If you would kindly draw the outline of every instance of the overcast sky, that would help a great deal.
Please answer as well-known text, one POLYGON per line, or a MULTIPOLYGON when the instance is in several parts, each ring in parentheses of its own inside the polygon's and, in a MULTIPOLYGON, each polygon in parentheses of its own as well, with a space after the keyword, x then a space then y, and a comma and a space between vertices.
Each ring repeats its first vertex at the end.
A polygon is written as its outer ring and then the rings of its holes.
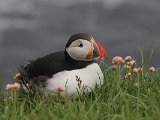
POLYGON ((16 73, 16 67, 20 64, 25 64, 25 61, 32 59, 35 59, 44 55, 61 50, 64 50, 64 46, 71 35, 78 32, 83 32, 88 33, 94 36, 96 40, 102 43, 107 50, 109 54, 109 60, 107 60, 107 64, 110 64, 113 57, 119 55, 124 57, 128 55, 134 56, 140 62, 140 53, 138 48, 140 47, 144 49, 145 56, 148 60, 150 49, 153 45, 154 50, 155 50, 151 64, 152 65, 157 67, 160 66, 159 60, 160 52, 159 54, 160 48, 159 46, 160 42, 160 13, 159 15, 160 7, 160 0, 0 0, 0 73, 5 80, 5 84, 11 79, 14 73, 16 73))

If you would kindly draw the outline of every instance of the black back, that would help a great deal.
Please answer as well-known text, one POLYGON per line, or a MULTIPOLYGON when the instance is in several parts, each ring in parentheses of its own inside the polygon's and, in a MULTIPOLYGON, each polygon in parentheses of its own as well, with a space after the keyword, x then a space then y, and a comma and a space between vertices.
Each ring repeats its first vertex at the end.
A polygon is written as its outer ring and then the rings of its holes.
POLYGON ((52 77, 52 75, 61 71, 68 70, 68 71, 76 69, 80 69, 83 68, 92 63, 93 62, 85 61, 80 61, 74 60, 68 55, 69 54, 63 51, 59 52, 58 52, 51 54, 50 54, 41 58, 36 59, 38 60, 33 61, 30 63, 24 68, 26 72, 29 79, 33 78, 34 77, 43 76, 52 77))

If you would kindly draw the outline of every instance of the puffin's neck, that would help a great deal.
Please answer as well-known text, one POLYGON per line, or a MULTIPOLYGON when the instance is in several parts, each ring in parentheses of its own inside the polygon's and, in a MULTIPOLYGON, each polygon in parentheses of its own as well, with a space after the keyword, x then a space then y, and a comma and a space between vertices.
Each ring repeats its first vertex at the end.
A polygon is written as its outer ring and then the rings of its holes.
POLYGON ((76 69, 84 68, 89 65, 93 63, 93 61, 85 61, 75 60, 69 56, 69 55, 65 50, 65 60, 69 66, 70 66, 76 69))

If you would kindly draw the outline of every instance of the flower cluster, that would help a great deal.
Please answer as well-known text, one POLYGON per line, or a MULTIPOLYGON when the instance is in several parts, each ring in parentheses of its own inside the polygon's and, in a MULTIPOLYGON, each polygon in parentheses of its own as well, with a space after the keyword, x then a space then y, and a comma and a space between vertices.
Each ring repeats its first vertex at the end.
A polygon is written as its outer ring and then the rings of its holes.
POLYGON ((122 57, 118 56, 117 56, 113 58, 112 62, 113 66, 112 67, 114 71, 116 67, 117 69, 117 66, 124 65, 122 64, 127 63, 123 66, 127 69, 130 69, 132 67, 136 64, 135 60, 130 56, 127 56, 124 60, 122 57))
POLYGON ((122 57, 118 56, 117 56, 113 58, 112 63, 112 64, 117 65, 121 65, 125 63, 125 62, 122 57))
POLYGON ((156 70, 154 67, 150 67, 149 70, 149 72, 155 72, 156 70))
POLYGON ((138 73, 142 71, 142 68, 134 68, 133 71, 134 73, 138 73))
POLYGON ((129 61, 128 62, 133 60, 134 59, 130 56, 127 56, 125 59, 125 61, 129 61))
MULTIPOLYGON (((121 65, 126 71, 126 73, 125 78, 128 79, 129 79, 134 75, 138 74, 142 72, 142 68, 138 67, 136 67, 136 62, 134 58, 130 56, 127 56, 124 60, 123 58, 119 56, 115 56, 112 61, 113 67, 112 65, 112 70, 116 71, 120 69, 122 67, 120 67, 121 65), (122 66, 123 64, 125 66, 122 66)), ((154 72, 157 70, 153 67, 151 67, 150 69, 149 67, 149 72, 154 72)))
POLYGON ((19 83, 16 83, 12 84, 7 84, 6 89, 6 90, 11 92, 15 92, 19 91, 20 87, 20 84, 19 83))

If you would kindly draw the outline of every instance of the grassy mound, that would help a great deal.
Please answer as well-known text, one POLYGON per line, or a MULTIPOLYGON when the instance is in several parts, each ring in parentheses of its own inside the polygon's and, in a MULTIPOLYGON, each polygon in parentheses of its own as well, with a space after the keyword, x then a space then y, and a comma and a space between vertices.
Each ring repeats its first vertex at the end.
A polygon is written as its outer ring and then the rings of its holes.
MULTIPOLYGON (((58 96, 47 96, 31 91, 28 93, 24 93, 23 89, 18 92, 8 92, 12 97, 1 97, 0 102, 0 120, 62 120, 60 119, 73 120, 75 119, 80 120, 89 120, 87 119, 94 120, 100 119, 127 120, 137 120, 141 119, 146 120, 158 120, 160 117, 160 70, 152 71, 144 70, 143 68, 138 71, 134 71, 135 66, 131 66, 131 68, 128 68, 122 65, 117 65, 113 67, 107 67, 106 65, 102 65, 102 68, 104 71, 105 78, 103 86, 98 86, 91 92, 86 94, 86 93, 81 94, 75 98, 58 96)), ((1 91, 1 96, 5 95, 1 91)))

